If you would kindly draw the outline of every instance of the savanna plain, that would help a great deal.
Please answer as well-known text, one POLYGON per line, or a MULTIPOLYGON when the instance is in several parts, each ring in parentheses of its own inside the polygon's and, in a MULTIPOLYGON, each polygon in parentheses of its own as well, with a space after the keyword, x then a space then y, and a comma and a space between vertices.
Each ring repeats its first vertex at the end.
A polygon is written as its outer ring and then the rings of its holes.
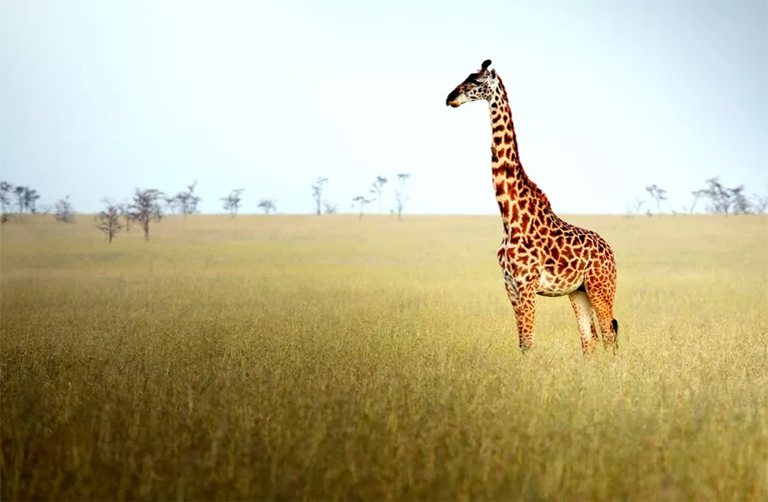
POLYGON ((515 323, 495 257, 502 230, 498 216, 408 216, 401 222, 390 216, 176 216, 152 226, 148 243, 135 228, 108 244, 85 214, 72 225, 32 216, 3 224, 0 236, 0 471, 2 500, 202 500, 767 500, 768 496, 768 221, 765 216, 572 216, 565 219, 603 234, 616 252, 619 274, 615 314, 620 326, 617 354, 599 348, 592 356, 582 356, 575 318, 567 298, 539 298, 534 349, 519 353, 515 323))

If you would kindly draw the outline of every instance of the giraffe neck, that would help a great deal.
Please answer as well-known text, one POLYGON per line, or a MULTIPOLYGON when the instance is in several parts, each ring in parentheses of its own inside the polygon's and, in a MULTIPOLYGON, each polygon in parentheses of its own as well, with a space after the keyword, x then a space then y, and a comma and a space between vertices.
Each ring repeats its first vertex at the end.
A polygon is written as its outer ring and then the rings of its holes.
POLYGON ((519 211, 529 211, 533 208, 549 209, 549 203, 545 196, 527 176, 520 161, 515 131, 510 107, 506 91, 502 82, 499 77, 499 85, 489 103, 492 137, 491 151, 492 155, 492 175, 498 204, 506 232, 510 234, 518 219, 519 211), (536 205, 535 200, 543 201, 543 206, 536 205))

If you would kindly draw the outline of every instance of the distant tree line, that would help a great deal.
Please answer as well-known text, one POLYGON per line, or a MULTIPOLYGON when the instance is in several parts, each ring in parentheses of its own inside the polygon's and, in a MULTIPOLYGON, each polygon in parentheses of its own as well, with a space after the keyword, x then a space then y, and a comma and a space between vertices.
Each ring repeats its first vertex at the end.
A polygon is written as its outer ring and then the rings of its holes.
MULTIPOLYGON (((116 204, 110 199, 103 199, 104 208, 94 216, 96 227, 103 232, 110 244, 121 231, 130 231, 132 224, 138 225, 142 230, 145 240, 149 242, 151 224, 161 222, 166 212, 185 216, 198 213, 201 197, 196 194, 197 180, 171 197, 156 188, 136 188, 131 201, 124 204, 116 204)), ((703 188, 690 192, 693 198, 689 206, 683 206, 681 213, 690 214, 695 211, 699 202, 703 202, 704 212, 729 215, 765 213, 768 208, 768 195, 753 194, 748 197, 744 185, 726 187, 717 176, 706 180, 703 188)), ((75 218, 75 211, 68 195, 59 200, 53 205, 39 204, 40 194, 28 186, 16 185, 0 180, 0 203, 2 207, 2 223, 13 217, 20 217, 24 214, 47 214, 53 211, 56 222, 71 223, 75 218)), ((643 213, 653 216, 652 206, 658 215, 663 214, 663 203, 667 201, 667 190, 653 183, 644 188, 651 202, 640 198, 627 205, 627 213, 643 213)), ((387 177, 379 175, 373 181, 367 191, 352 198, 352 205, 362 218, 368 205, 378 200, 380 213, 384 213, 385 187, 389 181, 387 177)), ((329 178, 319 177, 310 185, 315 215, 338 213, 338 205, 323 196, 329 178)), ((406 184, 411 175, 404 172, 396 175, 397 181, 393 194, 393 204, 389 212, 401 220, 406 204, 410 199, 406 194, 406 184)), ((245 189, 232 189, 227 196, 221 198, 222 208, 234 218, 241 207, 245 189)), ((277 213, 277 201, 272 198, 261 198, 256 206, 265 214, 277 213)), ((673 215, 679 212, 672 210, 673 215)))
MULTIPOLYGON (((692 214, 701 200, 704 204, 704 212, 712 214, 738 215, 743 214, 764 214, 768 208, 768 195, 762 195, 755 193, 748 197, 744 185, 739 185, 735 187, 726 187, 720 180, 718 176, 705 180, 705 187, 691 192, 692 200, 690 204, 682 207, 680 211, 671 210, 672 214, 692 214)), ((656 207, 656 214, 663 214, 662 203, 667 200, 667 191, 655 184, 644 187, 649 197, 656 207)), ((653 215, 650 204, 646 205, 646 201, 638 197, 632 202, 626 205, 628 214, 641 213, 645 207, 645 213, 649 216, 653 215)))
MULTIPOLYGON (((131 203, 117 204, 108 198, 103 199, 104 208, 95 215, 96 227, 103 231, 110 243, 122 231, 130 231, 132 224, 136 223, 142 228, 146 240, 149 240, 151 222, 161 222, 164 214, 187 216, 198 213, 202 198, 196 193, 197 180, 174 195, 168 195, 156 188, 135 189, 131 203)), ((3 222, 8 221, 10 216, 28 213, 39 214, 37 202, 40 197, 37 191, 25 186, 15 186, 7 182, 0 182, 0 198, 3 222)), ((378 201, 380 214, 384 212, 385 199, 384 189, 388 182, 388 178, 380 175, 376 177, 367 192, 351 199, 362 217, 368 204, 378 201)), ((329 179, 325 177, 318 177, 311 185, 314 204, 314 211, 317 215, 338 213, 339 204, 324 197, 324 191, 329 179)), ((390 212, 402 220, 402 215, 409 198, 406 194, 406 182, 411 175, 408 173, 398 173, 397 178, 398 183, 394 191, 394 204, 390 212)), ((43 215, 54 209, 56 222, 72 223, 75 218, 75 211, 68 195, 44 211, 43 215)), ((234 218, 242 206, 244 188, 232 189, 228 195, 220 199, 224 211, 234 218)), ((256 206, 265 214, 274 214, 278 212, 277 201, 270 197, 260 199, 256 206)))
MULTIPOLYGON (((384 199, 383 195, 384 187, 388 182, 388 178, 384 176, 377 176, 366 193, 352 197, 352 208, 356 208, 359 212, 359 218, 363 217, 365 211, 365 207, 372 202, 379 201, 379 207, 380 213, 383 213, 384 203, 384 199)), ((331 214, 338 212, 338 205, 331 202, 323 198, 323 191, 328 178, 322 177, 318 177, 311 186, 315 209, 315 214, 319 216, 324 213, 331 214)), ((398 219, 402 221, 402 216, 405 205, 409 198, 405 194, 405 186, 406 182, 411 175, 408 173, 399 173, 397 176, 398 184, 394 193, 394 205, 390 212, 392 214, 397 215, 398 219)))

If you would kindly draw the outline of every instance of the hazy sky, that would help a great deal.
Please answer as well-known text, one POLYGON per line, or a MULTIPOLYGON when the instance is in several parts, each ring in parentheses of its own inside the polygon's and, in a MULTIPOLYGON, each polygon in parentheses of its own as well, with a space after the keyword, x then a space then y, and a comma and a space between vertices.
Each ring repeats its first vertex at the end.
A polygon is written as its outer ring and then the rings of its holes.
POLYGON ((668 209, 680 209, 706 178, 719 175, 728 186, 746 184, 748 192, 768 193, 768 3, 763 0, 694 1, 399 1, 81 1, 3 0, 0 4, 0 178, 38 189, 47 204, 70 193, 76 211, 95 212, 104 196, 126 202, 136 187, 154 187, 173 194, 196 179, 203 212, 221 212, 219 199, 235 188, 246 188, 243 212, 255 212, 260 197, 275 197, 281 213, 310 213, 313 209, 310 185, 317 176, 329 177, 326 196, 348 212, 353 196, 367 193, 377 174, 391 178, 385 190, 385 208, 391 208, 395 174, 409 172, 407 213, 495 213, 497 209, 490 175, 490 130, 487 105, 473 102, 456 109, 445 107, 446 94, 489 57, 509 92, 523 165, 531 178, 546 192, 558 213, 624 213, 628 201, 645 196, 644 186, 655 183, 669 190, 668 209))

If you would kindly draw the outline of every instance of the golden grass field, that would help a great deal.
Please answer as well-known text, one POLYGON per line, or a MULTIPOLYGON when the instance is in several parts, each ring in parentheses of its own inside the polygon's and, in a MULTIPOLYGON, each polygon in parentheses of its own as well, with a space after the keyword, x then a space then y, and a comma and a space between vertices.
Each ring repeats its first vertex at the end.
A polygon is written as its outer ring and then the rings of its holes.
POLYGON ((566 220, 601 232, 618 256, 619 280, 615 315, 620 325, 620 349, 616 356, 599 347, 593 356, 582 356, 575 318, 567 298, 539 298, 534 350, 520 354, 515 324, 495 257, 502 230, 498 216, 409 216, 402 222, 387 216, 214 216, 170 217, 152 228, 152 241, 145 244, 137 228, 108 245, 85 214, 72 226, 34 217, 4 224, 1 231, 0 304, 2 499, 435 500, 768 500, 768 219, 764 216, 571 216, 566 220))

